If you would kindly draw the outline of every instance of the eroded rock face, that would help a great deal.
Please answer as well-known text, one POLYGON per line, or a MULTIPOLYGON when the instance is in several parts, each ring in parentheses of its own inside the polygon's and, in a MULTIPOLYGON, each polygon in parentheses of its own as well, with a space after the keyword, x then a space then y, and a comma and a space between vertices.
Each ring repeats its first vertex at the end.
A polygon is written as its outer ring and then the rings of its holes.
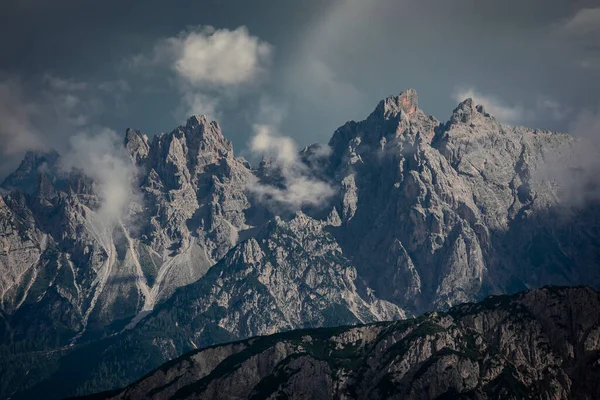
POLYGON ((382 101, 365 121, 348 123, 337 130, 331 140, 330 172, 339 186, 336 207, 341 210, 342 224, 336 235, 345 253, 354 259, 359 272, 379 296, 415 313, 477 299, 486 294, 510 291, 552 283, 563 284, 600 283, 598 268, 587 268, 587 262, 597 266, 597 257, 588 257, 590 249, 599 250, 595 239, 567 231, 567 226, 580 226, 580 231, 597 232, 598 212, 588 212, 586 217, 579 211, 567 219, 561 205, 557 186, 546 180, 533 179, 552 157, 572 146, 573 139, 567 135, 503 125, 469 99, 458 105, 448 123, 442 124, 419 109, 416 92, 410 90, 382 101))
POLYGON ((153 324, 162 319, 177 321, 179 326, 185 326, 193 345, 202 347, 224 339, 211 336, 217 332, 230 340, 273 333, 303 327, 334 326, 404 318, 404 312, 393 304, 377 299, 358 276, 355 267, 343 255, 340 248, 331 235, 324 230, 329 224, 298 213, 295 218, 287 222, 277 217, 253 237, 243 242, 232 250, 199 281, 180 290, 144 324, 153 324))
POLYGON ((196 282, 178 290, 169 299, 131 329, 116 336, 93 345, 70 349, 69 359, 93 359, 94 363, 60 364, 48 380, 37 385, 24 397, 35 397, 39 393, 50 392, 57 398, 94 391, 131 382, 161 364, 187 351, 229 341, 295 329, 310 327, 347 325, 405 318, 405 312, 391 303, 378 299, 359 277, 355 268, 344 256, 334 238, 327 230, 340 220, 332 216, 328 221, 318 221, 300 212, 289 222, 276 217, 253 236, 238 245, 196 282), (63 378, 74 373, 85 375, 85 379, 65 382, 63 378))
POLYGON ((64 172, 60 166, 60 158, 56 153, 28 154, 17 171, 7 178, 3 186, 11 191, 0 202, 2 251, 0 255, 0 304, 8 319, 2 343, 36 339, 32 345, 45 348, 48 344, 45 337, 55 346, 86 339, 85 333, 102 336, 121 329, 136 315, 142 316, 171 295, 176 288, 196 281, 238 241, 238 232, 246 228, 244 210, 250 206, 243 190, 252 174, 244 163, 234 157, 231 143, 224 138, 217 123, 195 115, 183 126, 168 134, 156 135, 152 141, 138 131, 127 130, 124 145, 137 171, 136 182, 132 183, 132 204, 120 220, 107 224, 97 212, 101 202, 93 181, 79 172, 64 172), (65 317, 69 322, 52 322, 65 317))
POLYGON ((447 313, 430 313, 416 319, 354 327, 293 331, 192 352, 152 373, 127 388, 95 397, 110 399, 284 398, 359 399, 430 399, 443 397, 473 399, 563 398, 594 399, 600 395, 600 343, 597 338, 600 327, 600 293, 586 287, 572 288, 547 287, 511 296, 493 296, 478 304, 466 304, 452 309, 447 313))

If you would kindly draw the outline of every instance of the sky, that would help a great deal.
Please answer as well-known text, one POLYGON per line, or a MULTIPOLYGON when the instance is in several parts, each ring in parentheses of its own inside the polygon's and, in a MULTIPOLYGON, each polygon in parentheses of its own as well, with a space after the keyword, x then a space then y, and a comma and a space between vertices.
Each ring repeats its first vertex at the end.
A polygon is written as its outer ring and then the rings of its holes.
MULTIPOLYGON (((118 144, 127 128, 137 128, 150 135, 173 130, 192 114, 205 114, 220 122, 225 136, 233 142, 236 154, 252 158, 256 136, 267 127, 276 141, 283 137, 298 148, 317 142, 326 143, 336 128, 348 121, 365 119, 381 99, 411 87, 419 92, 420 108, 444 122, 458 102, 470 96, 504 123, 573 133, 580 132, 583 118, 591 130, 600 126, 600 0, 305 0, 301 1, 261 0, 94 1, 88 0, 1 0, 0 13, 0 179, 14 168, 26 150, 52 147, 62 152, 80 151, 82 143, 91 143, 97 150, 99 137, 118 144)), ((87 154, 79 154, 73 159, 89 159, 87 154)))

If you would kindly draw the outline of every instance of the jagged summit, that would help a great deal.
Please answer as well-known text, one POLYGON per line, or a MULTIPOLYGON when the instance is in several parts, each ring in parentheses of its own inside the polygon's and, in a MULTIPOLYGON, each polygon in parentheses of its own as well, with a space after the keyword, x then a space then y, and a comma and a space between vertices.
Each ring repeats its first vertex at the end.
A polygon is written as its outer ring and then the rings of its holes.
POLYGON ((206 115, 194 114, 187 118, 186 122, 186 126, 190 126, 190 127, 212 123, 219 125, 217 121, 210 121, 208 117, 206 115))
POLYGON ((217 121, 212 121, 204 115, 192 115, 187 119, 186 124, 184 130, 189 133, 193 135, 198 135, 204 140, 211 140, 213 137, 215 140, 222 141, 229 143, 225 138, 222 133, 221 127, 217 121))
POLYGON ((210 121, 205 115, 193 115, 187 119, 185 127, 177 128, 185 133, 186 140, 190 149, 198 149, 199 152, 217 153, 223 156, 233 156, 233 150, 232 143, 224 137, 220 126, 217 121, 210 121))
POLYGON ((143 134, 138 130, 127 128, 125 137, 124 141, 124 145, 127 151, 130 155, 134 163, 138 164, 147 157, 150 150, 150 146, 147 135, 143 134))
POLYGON ((9 190, 14 190, 18 189, 26 193, 32 193, 37 187, 39 173, 57 169, 59 154, 54 150, 47 150, 43 151, 28 151, 17 169, 12 173, 1 183, 0 187, 9 190))
POLYGON ((449 122, 450 125, 462 123, 465 124, 471 122, 472 119, 481 116, 487 118, 493 118, 486 110, 484 106, 480 104, 476 104, 472 98, 467 98, 458 105, 454 110, 449 122))
POLYGON ((418 137, 426 142, 430 142, 435 134, 435 130, 440 124, 436 118, 428 115, 418 108, 418 95, 415 89, 407 89, 398 95, 394 95, 380 101, 373 112, 363 121, 350 121, 336 130, 328 144, 335 157, 349 157, 356 162, 360 162, 360 157, 357 157, 359 148, 370 149, 378 148, 382 150, 387 146, 394 146, 397 138, 413 143, 418 137))
POLYGON ((418 95, 416 89, 408 89, 397 95, 390 96, 380 102, 373 113, 371 115, 375 117, 390 119, 401 117, 402 115, 409 119, 418 111, 418 95))

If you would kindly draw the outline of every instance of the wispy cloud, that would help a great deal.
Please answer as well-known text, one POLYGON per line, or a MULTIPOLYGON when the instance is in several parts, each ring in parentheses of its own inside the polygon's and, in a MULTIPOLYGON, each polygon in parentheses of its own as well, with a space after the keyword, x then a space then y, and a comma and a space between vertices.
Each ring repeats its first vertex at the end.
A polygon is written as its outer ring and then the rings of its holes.
POLYGON ((274 173, 281 177, 281 181, 276 183, 254 183, 248 189, 258 196, 259 200, 276 207, 286 207, 290 209, 298 209, 306 205, 315 206, 324 204, 334 193, 333 188, 327 183, 315 177, 314 172, 300 159, 296 143, 289 137, 283 136, 276 132, 275 127, 270 125, 256 125, 254 129, 255 133, 250 143, 250 148, 253 153, 264 157, 270 161, 270 167, 274 173))
POLYGON ((207 118, 215 120, 219 114, 218 112, 219 102, 220 101, 219 97, 212 94, 205 94, 199 91, 187 90, 181 94, 181 100, 179 105, 174 114, 179 119, 183 119, 196 114, 205 115, 207 118))
POLYGON ((563 120, 570 112, 569 108, 562 105, 557 101, 549 97, 541 95, 537 96, 537 101, 533 104, 526 106, 521 103, 511 104, 494 95, 482 93, 471 87, 463 87, 455 90, 453 96, 456 101, 460 102, 470 97, 476 104, 484 106, 489 114, 493 116, 503 123, 511 125, 526 124, 537 119, 563 120))
MULTIPOLYGON (((61 155, 61 166, 65 171, 78 170, 82 171, 94 180, 95 188, 101 202, 97 217, 109 224, 119 219, 126 210, 130 200, 131 182, 134 173, 133 166, 124 152, 122 138, 109 128, 95 125, 91 120, 104 112, 104 106, 97 94, 98 88, 101 84, 77 81, 45 74, 41 81, 43 85, 29 91, 21 81, 15 78, 0 82, 0 172, 3 176, 11 172, 22 157, 24 152, 30 150, 57 150, 61 155)), ((118 92, 123 90, 123 85, 117 84, 113 89, 118 92)))
POLYGON ((459 102, 471 97, 476 104, 484 105, 489 113, 501 121, 508 124, 516 124, 521 122, 525 119, 526 111, 524 107, 519 105, 509 105, 492 95, 487 95, 477 92, 471 88, 464 88, 456 91, 454 95, 454 99, 459 102))
POLYGON ((21 156, 26 150, 38 150, 42 148, 54 148, 59 151, 65 149, 69 138, 74 133, 91 124, 93 119, 103 114, 106 110, 104 101, 111 96, 101 96, 99 91, 112 88, 111 95, 120 95, 125 88, 124 83, 114 84, 107 82, 96 83, 79 81, 71 78, 64 78, 48 74, 44 74, 41 80, 34 83, 25 82, 17 77, 10 77, 0 81, 0 139, 2 143, 0 154, 3 158, 0 162, 0 169, 4 168, 5 157, 10 154, 21 156))
POLYGON ((26 100, 19 81, 15 79, 0 82, 0 140, 3 144, 0 148, 0 155, 4 156, 22 152, 41 145, 38 132, 31 123, 32 114, 35 113, 35 105, 26 100))
POLYGON ((130 85, 125 80, 121 79, 109 81, 103 81, 97 84, 98 90, 109 93, 123 93, 131 91, 130 85))
POLYGON ((132 189, 131 183, 135 172, 134 167, 127 156, 122 144, 122 137, 106 127, 88 129, 69 137, 69 149, 61 156, 61 167, 66 170, 79 170, 94 180, 96 191, 100 197, 101 205, 98 211, 98 219, 104 222, 104 227, 109 227, 120 219, 125 213, 130 202, 132 189))
POLYGON ((77 91, 81 91, 85 90, 89 85, 85 82, 77 81, 73 79, 66 79, 58 77, 48 73, 44 74, 44 80, 52 89, 62 91, 67 91, 72 92, 77 91))
POLYGON ((597 8, 586 8, 578 10, 573 16, 563 21, 557 28, 556 32, 559 38, 567 41, 570 46, 581 54, 581 58, 577 61, 582 68, 600 68, 600 7, 597 8))
POLYGON ((561 199, 565 205, 573 207, 581 207, 593 202, 600 202, 600 107, 593 110, 586 110, 580 113, 573 123, 571 131, 575 139, 571 147, 558 149, 547 157, 545 166, 536 177, 553 181, 558 185, 561 199))
POLYGON ((42 148, 43 144, 40 134, 31 122, 32 118, 36 111, 35 105, 27 100, 24 95, 20 81, 17 79, 8 79, 0 82, 0 181, 15 168, 25 151, 29 150, 42 148))
POLYGON ((291 92, 290 94, 318 107, 329 113, 333 112, 342 114, 358 109, 363 93, 357 88, 353 82, 344 77, 339 62, 339 58, 346 50, 341 44, 345 39, 347 31, 360 16, 368 2, 356 0, 344 0, 331 3, 330 9, 310 26, 303 38, 298 49, 292 57, 286 70, 286 85, 291 92))

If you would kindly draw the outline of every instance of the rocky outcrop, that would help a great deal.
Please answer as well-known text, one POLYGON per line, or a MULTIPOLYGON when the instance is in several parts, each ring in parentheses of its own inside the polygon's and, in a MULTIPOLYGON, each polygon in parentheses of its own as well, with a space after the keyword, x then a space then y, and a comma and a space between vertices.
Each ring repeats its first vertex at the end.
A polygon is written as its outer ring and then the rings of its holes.
POLYGON ((477 304, 466 304, 452 309, 445 313, 430 313, 416 319, 353 327, 293 331, 190 352, 154 371, 127 388, 93 396, 96 399, 175 399, 222 398, 419 399, 449 398, 472 399, 519 399, 523 398, 574 399, 593 399, 600 396, 600 294, 589 288, 546 287, 512 296, 492 296, 477 304))

